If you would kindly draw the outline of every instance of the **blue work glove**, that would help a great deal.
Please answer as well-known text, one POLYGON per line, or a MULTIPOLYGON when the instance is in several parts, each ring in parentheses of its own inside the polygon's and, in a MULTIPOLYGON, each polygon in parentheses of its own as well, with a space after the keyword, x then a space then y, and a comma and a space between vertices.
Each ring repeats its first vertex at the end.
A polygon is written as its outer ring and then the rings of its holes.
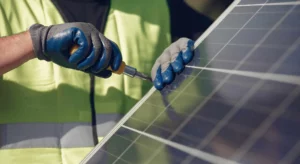
POLYGON ((161 90, 165 87, 165 85, 169 84, 174 81, 176 74, 178 74, 182 72, 186 64, 187 64, 192 60, 194 53, 193 54, 194 45, 194 41, 191 40, 186 38, 180 38, 180 39, 173 43, 167 48, 164 51, 159 57, 156 61, 153 67, 151 72, 152 80, 156 89, 161 90))
POLYGON ((107 78, 111 76, 112 72, 106 69, 110 66, 113 71, 117 70, 120 66, 122 61, 122 57, 119 49, 117 45, 105 37, 91 24, 78 22, 79 23, 68 23, 56 25, 48 26, 44 26, 39 24, 35 24, 31 26, 29 30, 32 39, 34 51, 38 59, 42 60, 51 61, 59 65, 64 67, 83 71, 100 77, 107 78), (78 45, 78 49, 71 55, 70 53, 71 49, 74 45, 78 45))

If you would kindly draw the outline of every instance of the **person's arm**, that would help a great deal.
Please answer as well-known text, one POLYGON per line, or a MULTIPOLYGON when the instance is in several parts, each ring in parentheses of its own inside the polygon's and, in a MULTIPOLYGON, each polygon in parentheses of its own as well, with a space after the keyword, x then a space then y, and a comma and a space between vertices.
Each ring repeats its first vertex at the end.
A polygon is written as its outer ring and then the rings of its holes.
POLYGON ((35 58, 35 56, 33 52, 33 47, 30 35, 28 31, 22 33, 0 38, 0 75, 1 75, 15 68, 16 68, 24 63, 29 60, 35 58))

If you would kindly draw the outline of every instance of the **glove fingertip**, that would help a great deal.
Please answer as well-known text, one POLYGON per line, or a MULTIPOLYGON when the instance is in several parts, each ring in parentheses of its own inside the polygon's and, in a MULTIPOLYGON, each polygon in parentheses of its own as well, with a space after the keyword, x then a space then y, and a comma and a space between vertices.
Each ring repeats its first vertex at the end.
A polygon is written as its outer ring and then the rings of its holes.
POLYGON ((154 87, 158 90, 162 90, 164 87, 163 79, 161 73, 161 67, 159 66, 156 72, 155 79, 153 81, 154 87))
POLYGON ((165 72, 162 73, 162 78, 164 83, 167 84, 171 84, 169 83, 173 82, 174 78, 174 73, 172 68, 171 65, 170 65, 165 72))
MULTIPOLYGON (((184 67, 184 63, 182 57, 182 56, 183 55, 179 54, 175 60, 175 61, 171 63, 172 66, 175 73, 179 73, 183 71, 184 67)), ((181 53, 183 52, 179 52, 181 53)))
POLYGON ((164 86, 161 80, 158 80, 157 77, 154 81, 154 85, 157 90, 161 90, 165 87, 164 86))
POLYGON ((192 40, 188 40, 187 45, 187 47, 191 49, 195 47, 194 46, 195 42, 192 40))
POLYGON ((182 58, 185 65, 189 63, 193 58, 194 55, 192 54, 194 54, 193 51, 189 50, 186 50, 186 51, 182 53, 182 58))

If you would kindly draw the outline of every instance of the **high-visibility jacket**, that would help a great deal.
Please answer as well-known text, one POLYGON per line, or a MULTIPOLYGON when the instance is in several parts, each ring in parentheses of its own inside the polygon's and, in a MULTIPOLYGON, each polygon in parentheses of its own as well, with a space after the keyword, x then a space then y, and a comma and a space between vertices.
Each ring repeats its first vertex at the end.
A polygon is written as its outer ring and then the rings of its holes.
MULTIPOLYGON (((34 59, 0 77, 0 163, 79 163, 95 145, 115 124, 150 88, 152 84, 125 76, 115 75, 108 79, 92 78, 87 74, 82 72, 64 68, 53 63, 34 59)), ((171 42, 171 32, 175 30, 170 27, 172 21, 176 23, 179 19, 187 28, 189 18, 181 19, 180 15, 170 18, 170 13, 179 13, 178 10, 169 10, 167 1, 161 0, 142 1, 138 0, 110 0, 109 9, 102 23, 104 35, 119 45, 124 61, 128 64, 135 67, 142 72, 149 73, 156 59, 171 42)), ((58 24, 70 21, 65 18, 69 17, 67 12, 63 12, 67 7, 59 7, 55 4, 63 1, 53 0, 0 0, 0 36, 7 36, 27 30, 34 22, 46 25, 58 24)), ((204 25, 202 29, 197 26, 197 21, 192 24, 200 33, 206 29, 209 23, 200 22, 204 25)), ((185 34, 175 32, 176 37, 185 36, 185 34)), ((161 162, 165 163, 166 157, 162 157, 161 162)), ((95 0, 81 0, 88 3, 95 0)), ((181 26, 176 26, 180 31, 181 26)), ((147 153, 140 156, 148 156, 147 153)), ((78 13, 83 12, 78 9, 78 13)))
MULTIPOLYGON (((82 72, 63 68, 53 63, 34 59, 0 77, 0 163, 79 163, 83 158, 95 145, 95 130, 99 138, 103 137, 112 127, 122 114, 126 113, 150 88, 153 84, 125 76, 115 75, 108 79, 95 78, 94 95, 94 104, 96 112, 96 129, 93 129, 91 125, 93 112, 91 111, 90 96, 90 76, 82 72)), ((142 72, 150 73, 154 61, 171 42, 170 37, 169 14, 166 2, 161 0, 142 1, 138 0, 112 0, 105 27, 104 35, 118 44, 123 56, 123 61, 135 67, 142 72)), ((49 0, 0 0, 0 36, 7 36, 27 30, 33 23, 40 23, 44 25, 60 24, 65 22, 55 5, 49 0)))

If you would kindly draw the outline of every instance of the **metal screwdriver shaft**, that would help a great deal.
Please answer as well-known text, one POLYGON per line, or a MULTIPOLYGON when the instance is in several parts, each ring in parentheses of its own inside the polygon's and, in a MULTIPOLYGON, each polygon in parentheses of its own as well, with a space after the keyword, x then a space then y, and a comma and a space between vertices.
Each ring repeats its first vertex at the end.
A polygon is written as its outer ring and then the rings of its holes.
POLYGON ((135 77, 139 78, 143 80, 147 80, 151 82, 152 82, 152 79, 148 76, 144 74, 137 71, 137 69, 130 66, 126 65, 123 73, 124 74, 133 78, 134 77, 135 77))
MULTIPOLYGON (((110 69, 113 73, 118 74, 123 74, 133 78, 135 78, 135 77, 140 79, 145 80, 152 82, 152 81, 151 77, 148 76, 142 73, 138 72, 136 68, 126 65, 126 63, 124 62, 122 62, 118 70, 114 71, 113 72, 110 66, 108 69, 109 71, 110 69)), ((78 48, 78 45, 75 45, 71 48, 70 52, 71 56, 78 48)))

